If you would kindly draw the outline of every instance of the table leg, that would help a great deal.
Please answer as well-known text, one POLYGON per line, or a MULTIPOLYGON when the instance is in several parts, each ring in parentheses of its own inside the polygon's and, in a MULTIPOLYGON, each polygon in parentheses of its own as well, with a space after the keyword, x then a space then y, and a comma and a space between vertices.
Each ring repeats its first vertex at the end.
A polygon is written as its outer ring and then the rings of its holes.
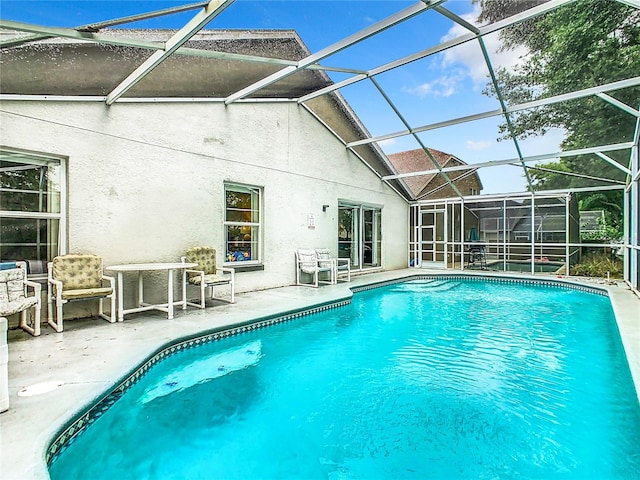
POLYGON ((144 302, 143 296, 144 296, 143 280, 143 276, 142 271, 138 271, 138 306, 143 306, 144 302))
POLYGON ((174 270, 169 268, 168 273, 168 319, 174 319, 174 310, 173 289, 173 274, 174 270))
POLYGON ((123 285, 123 272, 119 271, 117 274, 117 293, 116 293, 118 301, 118 321, 121 322, 123 321, 123 309, 124 311, 123 303, 124 305, 123 298, 124 294, 123 285))

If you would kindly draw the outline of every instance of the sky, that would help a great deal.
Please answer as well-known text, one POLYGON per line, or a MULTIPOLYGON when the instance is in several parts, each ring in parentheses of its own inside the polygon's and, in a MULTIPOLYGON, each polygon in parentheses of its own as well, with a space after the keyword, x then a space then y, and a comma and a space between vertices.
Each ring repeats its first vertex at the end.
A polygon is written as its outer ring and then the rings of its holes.
MULTIPOLYGON (((444 51, 374 77, 412 128, 500 108, 498 101, 482 93, 489 79, 487 67, 478 44, 475 40, 444 51)), ((311 52, 316 52, 416 3, 403 0, 237 0, 205 28, 295 29, 311 52)), ((440 14, 430 11, 419 15, 322 61, 327 66, 368 70, 465 34, 466 30, 440 14)), ((0 4, 0 18, 51 27, 73 27, 196 2, 196 0, 172 1, 122 1, 2 0, 0 4)), ((518 154, 512 140, 498 141, 498 126, 503 119, 497 117, 433 130, 418 134, 423 145, 452 154, 469 164, 486 161, 516 158, 518 154)), ((339 90, 373 136, 406 130, 406 126, 369 80, 339 90)), ((524 191, 526 187, 522 168, 510 166, 479 169, 484 194, 524 191)), ((552 130, 543 137, 535 137, 519 143, 524 156, 558 152, 563 132, 552 130)), ((510 68, 527 57, 525 51, 500 51, 499 34, 491 34, 484 38, 493 65, 510 68)), ((124 25, 118 28, 180 28, 196 14, 197 10, 124 25)), ((448 0, 443 6, 474 24, 480 10, 469 0, 448 0)), ((379 143, 387 154, 421 147, 411 135, 379 143)), ((351 75, 329 74, 335 82, 351 75)))

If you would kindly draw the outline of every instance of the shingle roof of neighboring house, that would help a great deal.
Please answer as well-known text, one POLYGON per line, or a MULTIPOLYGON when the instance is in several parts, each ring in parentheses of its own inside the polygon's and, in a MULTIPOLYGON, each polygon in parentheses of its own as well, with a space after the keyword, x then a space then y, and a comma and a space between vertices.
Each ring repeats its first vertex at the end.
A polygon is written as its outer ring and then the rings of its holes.
MULTIPOLYGON (((406 173, 432 170, 437 169, 436 165, 424 149, 420 149, 410 150, 387 155, 389 160, 399 173, 406 173)), ((438 174, 429 174, 417 176, 405 177, 404 180, 414 199, 425 193, 430 183, 435 179, 438 174)), ((431 148, 426 148, 440 167, 444 167, 452 163, 466 164, 465 162, 450 154, 431 148)), ((454 180, 465 174, 465 170, 460 172, 450 172, 449 177, 454 180)), ((479 185, 481 186, 480 178, 476 175, 479 185)))

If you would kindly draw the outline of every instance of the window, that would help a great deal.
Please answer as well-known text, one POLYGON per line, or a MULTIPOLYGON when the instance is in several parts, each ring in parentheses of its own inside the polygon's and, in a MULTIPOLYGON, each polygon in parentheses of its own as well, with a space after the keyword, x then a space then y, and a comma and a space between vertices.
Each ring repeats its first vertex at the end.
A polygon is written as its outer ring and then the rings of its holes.
POLYGON ((65 211, 64 193, 65 195, 64 159, 49 157, 38 154, 3 148, 0 152, 0 260, 23 260, 28 262, 30 273, 45 273, 47 262, 60 253, 60 244, 64 245, 65 211))
POLYGON ((352 267, 381 267, 381 208, 339 203, 338 237, 338 257, 343 258, 350 258, 352 267))
POLYGON ((232 184, 225 184, 225 217, 224 221, 225 237, 226 262, 252 262, 256 263, 261 261, 261 191, 260 187, 255 187, 232 184))

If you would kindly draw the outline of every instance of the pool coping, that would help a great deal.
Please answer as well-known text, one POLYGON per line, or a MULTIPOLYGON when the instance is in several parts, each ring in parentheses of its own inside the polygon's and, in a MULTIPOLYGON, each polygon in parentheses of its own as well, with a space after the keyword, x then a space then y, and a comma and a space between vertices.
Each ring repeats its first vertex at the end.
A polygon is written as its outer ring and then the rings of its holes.
MULTIPOLYGON (((340 302, 348 303, 354 293, 414 278, 439 278, 490 279, 494 281, 542 283, 584 290, 609 296, 612 304, 631 371, 638 393, 640 382, 640 330, 637 320, 633 321, 633 311, 640 311, 640 300, 629 289, 616 286, 587 284, 565 278, 551 278, 547 276, 482 272, 468 272, 406 269, 398 271, 382 272, 353 278, 351 283, 315 289, 304 287, 285 287, 264 292, 252 292, 239 295, 245 305, 252 301, 251 297, 265 295, 272 310, 266 314, 258 315, 249 308, 239 312, 240 306, 234 304, 227 310, 220 310, 224 317, 216 327, 206 328, 199 324, 204 320, 217 315, 218 306, 204 310, 185 312, 176 322, 191 322, 192 317, 198 325, 187 335, 170 336, 152 343, 154 348, 138 351, 128 369, 120 369, 119 374, 87 386, 86 391, 70 391, 76 403, 70 401, 54 410, 59 416, 41 418, 27 429, 20 428, 30 417, 23 408, 38 405, 39 401, 16 401, 15 394, 21 386, 14 383, 10 373, 10 395, 12 399, 12 409, 0 416, 2 447, 0 451, 0 476, 4 479, 48 478, 47 461, 49 448, 60 434, 100 400, 106 397, 146 362, 173 343, 193 340, 204 335, 214 335, 231 329, 262 328, 275 319, 282 318, 286 321, 311 313, 316 309, 333 308, 340 302), (28 438, 21 438, 16 442, 11 439, 12 435, 24 435, 28 438), (292 308, 291 299, 295 294, 299 297, 292 308), (275 299, 280 300, 286 296, 286 301, 273 305, 275 299), (17 451, 21 446, 29 448, 29 452, 17 451), (74 404, 76 408, 68 408, 69 402, 74 404), (239 314, 245 318, 238 322, 239 314)), ((166 323, 159 316, 148 315, 137 321, 139 329, 147 322, 166 323)), ((40 401, 47 400, 49 405, 61 396, 61 392, 54 392, 41 397, 40 401)), ((21 361, 21 357, 13 358, 10 354, 10 367, 21 361)), ((94 324, 102 326, 109 336, 111 324, 94 324)), ((54 340, 65 334, 52 334, 50 340, 54 340)), ((76 341, 78 336, 69 333, 70 341, 76 341)), ((125 331, 122 340, 129 340, 125 331)), ((53 370, 47 377, 56 377, 53 370)), ((41 337, 23 342, 39 341, 41 337)), ((87 335, 90 330, 79 330, 87 335)), ((127 320, 120 326, 131 322, 127 320)))

